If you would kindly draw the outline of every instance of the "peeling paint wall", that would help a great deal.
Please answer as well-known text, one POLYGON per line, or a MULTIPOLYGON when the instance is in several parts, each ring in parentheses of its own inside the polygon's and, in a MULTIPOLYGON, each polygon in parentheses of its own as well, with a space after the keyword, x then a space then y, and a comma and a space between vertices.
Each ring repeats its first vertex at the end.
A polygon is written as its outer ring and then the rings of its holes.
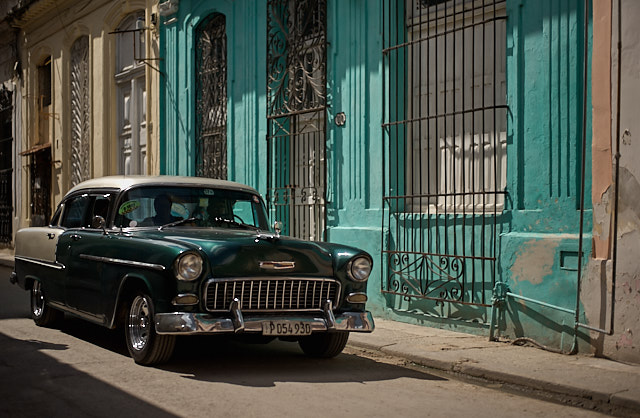
POLYGON ((524 243, 515 254, 515 259, 510 269, 512 279, 517 282, 527 281, 533 284, 542 284, 543 278, 552 274, 556 250, 559 243, 558 241, 548 242, 548 240, 540 240, 532 239, 524 243))
POLYGON ((594 40, 594 74, 598 71, 612 81, 608 85, 594 76, 593 85, 593 109, 602 121, 611 120, 610 124, 593 124, 594 173, 593 214, 595 244, 597 248, 594 259, 590 261, 581 296, 588 322, 591 326, 609 330, 613 302, 614 322, 613 336, 591 331, 592 350, 595 354, 625 361, 640 363, 640 264, 638 260, 640 253, 640 164, 640 121, 638 117, 637 100, 640 95, 640 31, 635 23, 640 15, 640 2, 633 0, 621 0, 622 18, 622 59, 620 84, 620 144, 617 243, 615 301, 612 301, 613 265, 614 260, 612 231, 615 206, 615 164, 617 121, 618 0, 599 0, 595 5, 599 10, 600 19, 595 22, 594 34, 600 34, 600 42, 594 40), (594 170, 608 164, 612 165, 612 170, 594 170))

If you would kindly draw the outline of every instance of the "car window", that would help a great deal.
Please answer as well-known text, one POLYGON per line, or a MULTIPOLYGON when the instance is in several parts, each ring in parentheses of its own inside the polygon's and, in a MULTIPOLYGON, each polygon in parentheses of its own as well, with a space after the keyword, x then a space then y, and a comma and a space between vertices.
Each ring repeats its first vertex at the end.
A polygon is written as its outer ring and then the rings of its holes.
POLYGON ((58 226, 60 220, 60 216, 64 205, 60 205, 57 209, 52 218, 50 224, 52 226, 58 226))
POLYGON ((252 202, 245 200, 235 201, 232 209, 234 218, 240 222, 252 225, 256 223, 255 220, 252 202))
POLYGON ((89 195, 83 195, 68 199, 65 203, 64 210, 60 224, 60 225, 66 228, 75 228, 87 226, 85 221, 86 217, 85 216, 90 200, 89 195))
POLYGON ((108 216, 108 212, 110 201, 110 194, 100 195, 92 197, 92 201, 91 210, 89 216, 89 220, 96 216, 100 216, 106 220, 107 220, 108 216))
POLYGON ((160 226, 187 219, 192 221, 181 223, 178 227, 208 227, 231 228, 247 227, 268 230, 268 225, 262 200, 256 195, 244 191, 196 187, 171 187, 146 186, 133 189, 125 193, 118 203, 114 225, 118 227, 133 227, 160 226))

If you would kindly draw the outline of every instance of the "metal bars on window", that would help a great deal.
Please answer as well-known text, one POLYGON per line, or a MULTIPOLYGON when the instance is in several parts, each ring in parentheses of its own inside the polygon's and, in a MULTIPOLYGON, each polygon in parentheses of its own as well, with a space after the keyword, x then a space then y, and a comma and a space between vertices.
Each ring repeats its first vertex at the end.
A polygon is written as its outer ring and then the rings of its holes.
POLYGON ((196 153, 196 176, 220 179, 227 179, 227 55, 226 20, 224 15, 216 13, 210 18, 201 24, 197 31, 196 66, 197 71, 196 82, 197 95, 196 110, 197 114, 196 153))
POLYGON ((89 63, 88 59, 89 47, 89 36, 82 36, 75 41, 71 48, 70 82, 71 112, 71 183, 72 187, 90 178, 90 112, 89 89, 89 63))
POLYGON ((268 4, 267 46, 268 192, 268 201, 276 219, 283 221, 285 226, 285 234, 301 238, 320 241, 325 239, 326 213, 326 59, 327 50, 326 33, 326 0, 270 0, 268 4))
POLYGON ((12 123, 13 117, 12 92, 3 86, 0 89, 0 243, 8 243, 12 241, 13 197, 12 179, 13 171, 13 146, 12 123))
POLYGON ((421 299, 487 306, 496 276, 496 257, 506 181, 506 17, 504 0, 383 0, 383 46, 384 96, 383 150, 384 154, 383 239, 382 263, 384 270, 382 292, 399 296, 402 304, 421 299))

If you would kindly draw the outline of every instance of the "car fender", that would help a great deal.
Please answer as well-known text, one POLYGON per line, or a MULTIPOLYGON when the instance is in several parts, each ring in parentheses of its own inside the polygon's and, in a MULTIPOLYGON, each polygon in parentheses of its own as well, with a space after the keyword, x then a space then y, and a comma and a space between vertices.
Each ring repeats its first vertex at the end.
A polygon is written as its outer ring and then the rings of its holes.
POLYGON ((168 299, 168 290, 166 285, 161 283, 169 280, 166 276, 158 273, 150 272, 146 273, 136 272, 132 272, 123 276, 120 282, 115 300, 107 326, 112 329, 117 327, 118 323, 123 319, 126 314, 127 304, 131 296, 137 291, 147 292, 155 303, 161 300, 161 304, 168 299))

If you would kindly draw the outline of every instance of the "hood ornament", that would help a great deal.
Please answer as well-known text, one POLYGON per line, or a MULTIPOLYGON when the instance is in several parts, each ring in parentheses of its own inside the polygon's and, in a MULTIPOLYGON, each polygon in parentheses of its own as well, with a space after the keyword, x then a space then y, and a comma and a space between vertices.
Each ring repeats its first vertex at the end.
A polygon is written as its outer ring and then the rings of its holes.
POLYGON ((280 239, 280 235, 283 226, 282 222, 276 221, 273 227, 275 233, 265 232, 258 230, 257 235, 255 241, 256 243, 261 240, 272 241, 276 241, 280 239))
POLYGON ((295 261, 260 261, 258 266, 262 269, 267 270, 287 270, 295 268, 295 261))

